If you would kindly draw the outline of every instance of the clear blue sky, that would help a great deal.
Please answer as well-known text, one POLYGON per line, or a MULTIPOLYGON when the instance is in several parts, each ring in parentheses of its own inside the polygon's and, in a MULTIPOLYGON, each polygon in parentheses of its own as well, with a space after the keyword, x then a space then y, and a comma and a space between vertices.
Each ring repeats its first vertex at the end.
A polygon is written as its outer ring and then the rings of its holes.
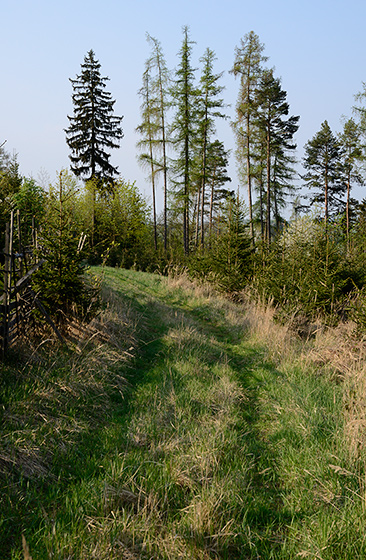
MULTIPOLYGON (((304 144, 318 131, 322 122, 327 119, 333 131, 339 131, 341 115, 351 116, 354 97, 366 79, 366 2, 362 0, 262 0, 257 2, 242 0, 186 0, 180 3, 169 0, 64 0, 57 2, 50 0, 0 0, 1 32, 0 143, 6 139, 6 150, 18 152, 21 174, 37 177, 43 169, 54 181, 57 171, 69 166, 68 151, 63 130, 68 125, 67 114, 72 114, 70 77, 74 79, 88 50, 93 49, 102 66, 102 75, 109 76, 108 89, 116 100, 115 113, 124 116, 123 124, 124 134, 120 150, 112 152, 112 162, 127 180, 135 180, 141 191, 149 193, 149 188, 136 161, 136 127, 140 121, 140 100, 138 96, 145 61, 149 54, 146 32, 160 40, 169 68, 175 68, 182 39, 182 27, 188 24, 194 45, 192 62, 198 67, 198 61, 207 47, 213 49, 217 55, 216 72, 225 71, 223 81, 225 102, 232 105, 227 112, 233 117, 239 83, 227 71, 232 67, 235 47, 246 33, 253 30, 265 45, 265 53, 288 94, 291 114, 300 116, 300 128, 297 134, 298 158, 302 157, 304 144)), ((220 126, 220 137, 228 150, 235 147, 229 123, 220 126)), ((235 162, 232 157, 230 173, 236 188, 235 162)), ((366 195, 361 192, 356 196, 361 199, 366 195)))

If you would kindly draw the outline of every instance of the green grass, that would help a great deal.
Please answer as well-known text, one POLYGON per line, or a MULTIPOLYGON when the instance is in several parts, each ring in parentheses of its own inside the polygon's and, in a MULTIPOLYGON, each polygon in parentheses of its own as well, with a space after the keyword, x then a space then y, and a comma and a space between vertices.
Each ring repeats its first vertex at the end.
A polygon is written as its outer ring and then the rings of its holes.
POLYGON ((105 309, 89 340, 67 355, 37 352, 28 362, 19 365, 16 358, 1 369, 0 518, 0 559, 23 559, 22 537, 24 533, 33 560, 101 559, 283 559, 304 558, 329 560, 365 558, 365 481, 362 459, 351 462, 344 430, 344 389, 329 369, 320 370, 293 356, 275 356, 270 338, 266 344, 251 333, 245 309, 210 294, 171 282, 159 276, 123 270, 105 269, 105 309))

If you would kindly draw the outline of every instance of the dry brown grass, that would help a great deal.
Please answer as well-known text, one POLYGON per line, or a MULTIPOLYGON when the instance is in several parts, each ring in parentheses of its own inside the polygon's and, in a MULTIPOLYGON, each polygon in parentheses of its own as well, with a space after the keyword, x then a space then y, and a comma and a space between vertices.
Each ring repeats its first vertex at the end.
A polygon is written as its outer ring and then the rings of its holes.
MULTIPOLYGON (((277 310, 271 302, 260 301, 250 293, 242 293, 240 295, 243 314, 238 313, 238 305, 221 298, 222 304, 225 308, 225 316, 231 324, 248 331, 248 335, 261 346, 265 347, 268 359, 283 368, 297 364, 304 369, 311 368, 321 375, 325 370, 332 375, 335 382, 344 384, 344 434, 351 460, 359 460, 366 448, 366 338, 355 337, 355 323, 349 322, 340 324, 336 327, 327 327, 319 321, 299 329, 298 319, 294 317, 283 324, 276 321, 277 310)), ((186 276, 182 275, 168 280, 169 285, 191 290, 200 297, 209 298, 214 295, 213 301, 218 305, 217 295, 211 286, 200 285, 196 287, 186 276)))
POLYGON ((75 351, 67 352, 59 352, 56 344, 50 341, 42 345, 30 347, 16 371, 12 369, 12 374, 17 376, 16 393, 4 409, 2 419, 3 423, 0 447, 0 473, 20 472, 27 478, 47 477, 52 456, 65 450, 74 444, 82 432, 87 430, 90 418, 95 426, 104 419, 108 412, 111 391, 119 391, 123 397, 128 382, 120 373, 121 367, 135 355, 137 344, 135 336, 136 323, 138 319, 126 305, 121 303, 113 292, 104 294, 109 305, 90 323, 86 325, 75 324, 69 325, 73 332, 68 344, 75 351), (76 410, 75 414, 70 414, 70 408, 76 410))
MULTIPOLYGON (((251 339, 266 348, 267 358, 284 368, 288 365, 298 364, 305 369, 310 368, 317 370, 321 376, 323 370, 332 373, 335 382, 344 384, 344 435, 347 442, 351 459, 359 459, 366 447, 366 338, 355 337, 355 326, 352 322, 342 323, 335 327, 327 327, 319 321, 305 326, 303 331, 299 326, 297 318, 290 318, 285 325, 276 321, 277 310, 271 302, 260 301, 250 293, 240 293, 242 313, 238 313, 238 306, 221 297, 222 304, 225 308, 225 316, 231 324, 246 330, 251 339)), ((214 295, 215 306, 221 299, 211 286, 203 285, 196 286, 184 275, 168 278, 169 285, 190 290, 200 297, 209 298, 214 295)))
POLYGON ((243 300, 243 304, 250 334, 257 341, 266 346, 269 358, 284 368, 288 365, 299 364, 302 369, 313 368, 320 376, 325 370, 332 375, 335 383, 342 383, 344 388, 344 436, 350 456, 350 460, 360 459, 366 448, 366 339, 355 336, 355 324, 351 322, 342 323, 335 327, 323 326, 320 321, 313 325, 309 326, 308 330, 311 336, 304 338, 299 336, 297 322, 289 320, 286 325, 278 324, 275 319, 277 309, 270 303, 259 302, 245 296, 243 300))
POLYGON ((190 280, 186 273, 181 273, 183 274, 170 275, 166 278, 167 284, 170 289, 181 288, 187 291, 192 291, 196 297, 202 297, 209 298, 215 295, 215 298, 219 297, 217 292, 211 285, 202 283, 198 284, 190 280))
POLYGON ((22 536, 22 546, 23 548, 24 560, 32 560, 32 558, 30 554, 28 545, 24 536, 23 534, 22 536))

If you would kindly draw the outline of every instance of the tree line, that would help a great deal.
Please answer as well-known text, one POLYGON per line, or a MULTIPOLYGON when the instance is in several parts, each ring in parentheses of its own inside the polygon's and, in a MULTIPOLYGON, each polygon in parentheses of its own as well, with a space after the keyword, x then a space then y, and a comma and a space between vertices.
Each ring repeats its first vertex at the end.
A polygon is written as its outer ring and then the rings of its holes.
MULTIPOLYGON (((205 244, 220 228, 222 208, 237 195, 228 186, 231 180, 227 171, 229 153, 217 135, 217 121, 227 118, 221 82, 223 72, 215 73, 216 54, 208 47, 200 59, 200 77, 196 79, 197 70, 192 65, 193 42, 185 26, 176 69, 168 70, 161 44, 157 39, 147 35, 151 53, 146 61, 139 93, 141 100, 141 122, 136 128, 140 136, 138 161, 146 170, 151 185, 152 201, 153 239, 156 251, 161 243, 167 252, 177 241, 176 224, 180 223, 182 251, 185 255, 205 248, 205 244), (156 206, 156 190, 161 183, 163 191, 163 213, 158 217, 156 206)), ((234 119, 231 123, 236 143, 235 153, 240 183, 247 193, 247 225, 253 246, 265 242, 269 244, 285 224, 284 210, 292 199, 295 213, 306 210, 315 204, 322 204, 324 224, 343 213, 349 238, 350 223, 358 205, 351 197, 352 186, 363 183, 362 164, 364 155, 362 107, 354 108, 361 118, 345 120, 342 133, 334 135, 325 119, 320 130, 306 145, 303 166, 305 171, 301 177, 304 186, 312 192, 307 201, 297 193, 296 148, 295 135, 299 127, 299 116, 291 115, 286 93, 273 68, 265 67, 268 59, 264 54, 264 46, 253 31, 245 35, 235 50, 233 66, 229 71, 238 79, 239 87, 234 119)), ((69 117, 70 127, 66 130, 67 142, 72 152, 70 157, 72 172, 88 181, 92 178, 98 182, 97 191, 113 193, 113 178, 118 176, 118 170, 110 164, 108 148, 117 148, 123 135, 121 125, 122 117, 113 116, 114 101, 105 90, 106 79, 100 75, 100 65, 91 50, 84 59, 81 74, 71 81, 73 88, 74 116, 69 117)))
MULTIPOLYGON (((334 134, 326 120, 305 146, 302 180, 310 194, 302 198, 297 191, 296 135, 300 117, 291 114, 286 92, 273 68, 268 68, 263 45, 253 31, 245 35, 235 50, 231 72, 238 82, 238 93, 232 125, 239 181, 247 199, 246 205, 239 192, 232 188, 228 170, 229 152, 217 135, 218 121, 227 119, 222 82, 223 73, 215 70, 216 54, 208 47, 200 59, 199 77, 192 63, 193 43, 188 27, 184 27, 177 68, 168 70, 161 44, 156 38, 146 35, 151 52, 145 63, 139 95, 141 102, 141 121, 135 128, 140 135, 138 161, 146 171, 151 185, 152 209, 134 185, 124 181, 110 161, 111 150, 118 148, 123 136, 122 117, 114 114, 114 100, 106 88, 108 78, 102 76, 100 63, 91 49, 84 58, 80 74, 71 80, 74 112, 65 131, 70 153, 71 173, 64 170, 47 192, 33 180, 20 177, 16 157, 12 157, 0 146, 0 186, 2 194, 0 218, 3 224, 10 208, 16 205, 37 216, 44 233, 60 224, 60 211, 68 224, 65 246, 73 247, 69 256, 77 251, 80 238, 87 239, 84 261, 164 271, 177 265, 185 267, 192 276, 212 281, 227 292, 234 293, 247 284, 285 306, 294 306, 311 315, 321 308, 327 313, 344 307, 351 294, 362 294, 365 278, 362 255, 366 203, 352 199, 352 187, 364 184, 365 133, 366 127, 364 102, 366 90, 357 95, 353 118, 345 119, 341 133, 334 134), (163 189, 163 212, 158 215, 156 205, 157 188, 163 189), (294 209, 291 221, 285 220, 283 212, 291 200, 294 209)), ((68 259, 60 266, 66 275, 68 259)), ((45 244, 51 252, 52 242, 45 244)))

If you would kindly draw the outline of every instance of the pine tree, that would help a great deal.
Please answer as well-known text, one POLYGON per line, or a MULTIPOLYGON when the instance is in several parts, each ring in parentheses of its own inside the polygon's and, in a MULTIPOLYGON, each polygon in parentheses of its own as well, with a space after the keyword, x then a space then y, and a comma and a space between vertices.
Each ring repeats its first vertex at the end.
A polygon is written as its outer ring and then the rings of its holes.
POLYGON ((344 205, 340 198, 345 192, 346 188, 342 175, 340 146, 326 119, 322 124, 320 130, 305 144, 305 156, 303 160, 303 164, 307 172, 303 177, 306 186, 317 191, 310 198, 310 204, 317 202, 324 203, 324 222, 326 230, 331 211, 338 212, 344 205))
POLYGON ((291 176, 291 167, 293 160, 286 155, 295 150, 296 146, 293 142, 293 137, 298 128, 299 116, 289 116, 289 105, 286 100, 287 94, 282 88, 280 78, 275 78, 272 69, 263 72, 256 91, 256 123, 259 133, 260 140, 265 148, 266 166, 266 231, 267 243, 271 242, 271 205, 274 200, 275 212, 278 216, 278 194, 279 182, 274 180, 274 172, 277 164, 277 178, 278 180, 279 162, 281 162, 281 176, 291 176))
POLYGON ((90 50, 84 58, 84 62, 81 66, 81 74, 71 81, 73 89, 72 99, 74 107, 74 116, 68 116, 71 125, 66 129, 66 141, 71 151, 71 169, 76 176, 84 178, 85 180, 96 179, 100 190, 112 191, 114 180, 118 173, 117 168, 110 163, 110 154, 107 150, 119 147, 119 142, 123 135, 121 125, 122 117, 114 116, 113 109, 115 102, 112 98, 110 93, 105 90, 107 77, 102 77, 100 71, 101 65, 95 57, 94 50, 90 50))
MULTIPOLYGON (((293 154, 283 149, 283 146, 279 145, 275 151, 275 153, 272 168, 272 200, 274 212, 274 216, 276 227, 276 232, 280 231, 281 225, 285 222, 280 213, 287 205, 287 198, 294 195, 296 188, 293 183, 295 172, 296 159, 293 154)), ((295 149, 295 144, 292 148, 295 149)))

